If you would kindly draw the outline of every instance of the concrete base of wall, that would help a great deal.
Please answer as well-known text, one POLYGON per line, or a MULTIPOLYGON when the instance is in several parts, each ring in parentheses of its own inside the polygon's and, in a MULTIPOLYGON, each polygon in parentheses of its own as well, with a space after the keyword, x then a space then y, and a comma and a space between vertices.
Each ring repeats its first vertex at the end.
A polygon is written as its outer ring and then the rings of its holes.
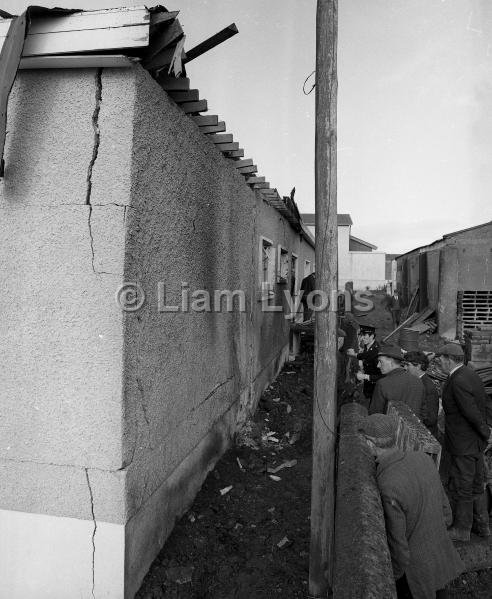
POLYGON ((4 510, 0 510, 0 564, 1 596, 12 599, 89 599, 93 597, 121 599, 124 593, 124 525, 98 522, 94 536, 94 521, 4 510))
POLYGON ((133 518, 126 524, 125 573, 125 599, 131 599, 138 590, 152 562, 162 548, 175 523, 189 508, 206 477, 227 448, 235 428, 237 405, 237 401, 215 424, 201 441, 156 491, 133 518))

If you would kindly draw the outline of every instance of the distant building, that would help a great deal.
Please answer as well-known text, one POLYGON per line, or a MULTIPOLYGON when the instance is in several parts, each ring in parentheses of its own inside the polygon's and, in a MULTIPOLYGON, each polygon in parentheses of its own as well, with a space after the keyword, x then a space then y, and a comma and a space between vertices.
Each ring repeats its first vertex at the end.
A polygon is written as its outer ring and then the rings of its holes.
MULTIPOLYGON (((353 281, 354 289, 363 289, 367 287, 373 289, 385 285, 392 277, 386 275, 386 253, 377 251, 377 246, 351 235, 351 227, 353 223, 350 214, 337 214, 338 238, 338 269, 339 287, 343 288, 346 282, 353 281)), ((305 213, 301 215, 304 224, 315 236, 315 213, 305 213)))
POLYGON ((451 339, 458 338, 462 339, 464 330, 492 324, 492 221, 477 226, 448 234, 429 245, 417 248, 397 257, 397 285, 405 302, 410 302, 411 298, 417 294, 419 310, 429 306, 435 308, 438 322, 438 332, 441 336, 451 339))

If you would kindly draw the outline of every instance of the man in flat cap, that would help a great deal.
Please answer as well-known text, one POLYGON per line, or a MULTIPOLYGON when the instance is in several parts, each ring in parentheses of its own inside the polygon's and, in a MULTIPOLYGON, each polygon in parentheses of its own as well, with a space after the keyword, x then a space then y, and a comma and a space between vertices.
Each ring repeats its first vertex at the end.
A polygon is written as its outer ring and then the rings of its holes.
POLYGON ((405 364, 408 372, 412 375, 420 379, 423 384, 425 391, 425 395, 422 421, 431 433, 437 438, 438 430, 437 424, 438 420, 439 402, 439 393, 437 387, 426 373, 429 364, 429 360, 426 354, 421 351, 410 351, 405 354, 405 364))
POLYGON ((408 373, 403 367, 403 354, 400 348, 396 346, 386 346, 381 348, 378 354, 378 365, 383 377, 377 381, 369 408, 369 414, 380 413, 386 413, 388 401, 397 401, 405 403, 413 412, 418 418, 422 419, 425 396, 425 390, 422 381, 408 373))
POLYGON ((368 324, 360 325, 359 336, 362 347, 361 351, 357 353, 351 348, 347 350, 346 355, 357 358, 362 364, 363 370, 357 372, 356 377, 358 381, 363 381, 363 393, 366 400, 366 407, 369 405, 373 394, 376 382, 381 377, 381 373, 378 367, 378 359, 379 345, 375 337, 375 327, 368 324))
POLYGON ((396 448, 396 422, 390 415, 374 414, 363 419, 358 429, 364 436, 372 454, 376 457, 376 477, 381 496, 384 511, 387 537, 397 591, 398 598, 429 599, 433 597, 444 599, 446 595, 445 586, 463 571, 463 564, 447 533, 446 527, 452 519, 450 506, 441 484, 437 469, 431 458, 423 452, 417 451, 404 452, 396 448))
POLYGON ((441 368, 448 376, 443 388, 442 401, 445 418, 445 448, 450 456, 449 481, 448 489, 452 503, 454 519, 450 534, 454 540, 469 541, 471 528, 481 536, 490 536, 489 521, 484 490, 485 479, 484 452, 492 439, 491 430, 487 423, 488 398, 481 380, 474 370, 464 364, 464 355, 461 346, 455 343, 448 343, 435 352, 441 368))

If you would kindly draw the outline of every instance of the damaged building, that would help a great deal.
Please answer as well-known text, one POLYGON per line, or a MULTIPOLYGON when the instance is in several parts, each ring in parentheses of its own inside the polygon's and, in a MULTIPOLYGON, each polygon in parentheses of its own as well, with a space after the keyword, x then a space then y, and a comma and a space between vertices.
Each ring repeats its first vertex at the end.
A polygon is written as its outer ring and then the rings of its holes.
POLYGON ((441 239, 429 245, 417 248, 397 257, 397 285, 406 304, 419 311, 428 309, 436 315, 439 335, 452 340, 457 338, 463 341, 465 331, 492 326, 492 221, 477 226, 444 235, 441 239))
POLYGON ((11 599, 66 599, 70 597, 132 597, 179 516, 187 509, 206 476, 227 447, 237 426, 254 408, 263 390, 274 378, 289 355, 289 308, 284 303, 285 289, 297 293, 301 279, 314 265, 314 240, 303 225, 293 199, 272 189, 217 116, 206 114, 207 106, 186 77, 185 64, 219 41, 215 39, 186 54, 182 29, 175 14, 160 7, 65 13, 37 9, 20 20, 5 15, 0 22, 3 66, 14 82, 10 93, 4 152, 5 170, 0 185, 0 265, 4 296, 0 326, 3 372, 0 428, 2 481, 0 506, 2 595, 11 599), (244 306, 237 292, 227 310, 206 302, 217 291, 244 292, 244 306))

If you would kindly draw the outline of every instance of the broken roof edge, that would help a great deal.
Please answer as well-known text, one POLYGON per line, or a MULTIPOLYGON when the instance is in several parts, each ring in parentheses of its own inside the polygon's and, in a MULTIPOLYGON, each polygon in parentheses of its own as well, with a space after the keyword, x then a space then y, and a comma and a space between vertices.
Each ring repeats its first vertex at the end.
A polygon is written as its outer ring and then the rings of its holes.
MULTIPOLYGON (((143 61, 142 66, 169 96, 169 92, 159 80, 163 73, 177 81, 186 79, 184 42, 185 36, 177 17, 178 11, 169 11, 159 4, 148 7, 142 4, 138 6, 109 8, 89 10, 56 8, 28 7, 27 14, 29 23, 26 27, 24 38, 41 35, 39 53, 30 41, 31 53, 24 57, 25 44, 21 47, 13 76, 19 68, 96 68, 133 66, 137 62, 143 61), (76 49, 70 44, 59 47, 55 42, 57 33, 90 33, 85 46, 76 49), (124 33, 109 43, 106 35, 99 36, 98 45, 93 42, 93 31, 107 31, 108 20, 116 19, 113 29, 125 29, 124 33), (146 40, 129 35, 130 30, 146 26, 146 40), (45 46, 51 35, 55 36, 53 46, 45 46), (96 20, 98 16, 104 17, 104 24, 96 20), (36 23, 32 23, 31 16, 36 17, 36 23), (178 31, 171 31, 173 23, 178 31), (160 61, 155 64, 156 55, 160 61)), ((287 201, 276 197, 274 203, 265 193, 262 197, 284 217, 296 232, 304 231, 314 248, 314 238, 302 224, 297 206, 290 197, 287 201)), ((201 43, 196 49, 223 41, 238 31, 234 24, 201 43)), ((193 102, 176 103, 191 119, 207 109, 206 101, 196 102, 196 111, 191 110, 193 102)), ((0 10, 1 22, 7 20, 15 22, 19 18, 0 10)), ((241 155, 235 151, 223 155, 232 160, 241 155)), ((13 22, 7 26, 7 36, 13 22)))

